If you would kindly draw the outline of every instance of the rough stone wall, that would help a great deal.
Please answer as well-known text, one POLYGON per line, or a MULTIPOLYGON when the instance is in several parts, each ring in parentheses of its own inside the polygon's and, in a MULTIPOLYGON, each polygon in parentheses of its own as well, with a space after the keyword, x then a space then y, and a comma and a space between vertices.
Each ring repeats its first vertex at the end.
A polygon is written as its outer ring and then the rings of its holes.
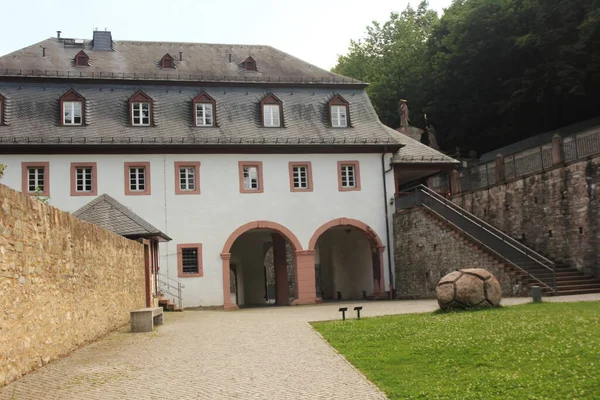
POLYGON ((130 310, 145 307, 144 266, 143 245, 117 235, 6 187, 0 184, 0 387, 30 371, 72 351, 76 348, 128 323, 130 310))
POLYGON ((563 262, 584 272, 600 276, 599 266, 600 252, 598 245, 600 238, 599 216, 600 186, 600 155, 590 159, 555 168, 546 172, 514 180, 485 189, 455 196, 452 200, 459 205, 537 251, 558 262, 563 262))
POLYGON ((525 289, 519 285, 517 281, 505 271, 503 265, 464 236, 457 230, 422 208, 415 208, 394 214, 394 232, 395 276, 396 298, 407 299, 435 298, 435 288, 441 277, 455 270, 465 268, 483 268, 495 275, 501 285, 503 296, 523 295, 525 289))

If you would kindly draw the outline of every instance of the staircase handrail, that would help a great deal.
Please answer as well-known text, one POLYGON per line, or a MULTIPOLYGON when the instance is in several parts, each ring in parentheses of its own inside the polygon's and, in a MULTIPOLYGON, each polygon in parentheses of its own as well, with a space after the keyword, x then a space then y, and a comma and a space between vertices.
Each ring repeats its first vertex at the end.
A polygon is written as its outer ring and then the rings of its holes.
MULTIPOLYGON (((481 241, 448 219, 431 208, 426 207, 459 229, 479 243, 516 267, 539 281, 544 285, 556 292, 557 288, 556 279, 555 264, 550 260, 517 241, 513 238, 454 203, 450 201, 424 185, 420 185, 414 188, 415 194, 420 191, 425 195, 441 204, 451 211, 455 213, 504 243, 525 256, 525 258, 531 260, 536 264, 548 270, 552 275, 552 285, 548 285, 539 278, 535 277, 531 273, 481 241)), ((425 206, 424 202, 417 199, 418 202, 425 206)))
POLYGON ((551 270, 553 269, 539 261, 541 260, 549 265, 554 266, 554 262, 524 245, 520 242, 498 229, 461 207, 445 198, 429 188, 423 185, 420 185, 419 189, 426 192, 450 208, 455 212, 470 220, 481 228, 486 230, 491 234, 502 240, 518 251, 529 257, 533 258, 532 255, 538 258, 536 261, 547 269, 551 270))
POLYGON ((169 294, 177 298, 178 304, 179 309, 183 309, 183 301, 182 303, 183 298, 182 294, 184 286, 181 282, 160 273, 158 275, 158 282, 161 287, 162 291, 164 287, 164 292, 169 294), (170 281, 174 281, 176 283, 171 285, 170 281))

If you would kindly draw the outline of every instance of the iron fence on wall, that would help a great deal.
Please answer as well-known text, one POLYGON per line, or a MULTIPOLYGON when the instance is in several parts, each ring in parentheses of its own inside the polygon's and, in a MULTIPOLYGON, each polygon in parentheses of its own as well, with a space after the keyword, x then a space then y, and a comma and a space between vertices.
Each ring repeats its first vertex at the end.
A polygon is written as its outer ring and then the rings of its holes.
MULTIPOLYGON (((503 157, 504 178, 508 180, 534 173, 543 172, 553 166, 552 149, 552 142, 533 148, 503 157)), ((593 130, 563 138, 564 162, 570 162, 583 159, 600 153, 600 127, 593 130)), ((497 180, 496 167, 496 161, 485 163, 459 171, 459 182, 461 192, 470 191, 489 187, 495 185, 497 180)), ((429 187, 438 192, 445 190, 442 178, 436 178, 442 176, 448 177, 448 173, 442 173, 429 179, 429 187)))

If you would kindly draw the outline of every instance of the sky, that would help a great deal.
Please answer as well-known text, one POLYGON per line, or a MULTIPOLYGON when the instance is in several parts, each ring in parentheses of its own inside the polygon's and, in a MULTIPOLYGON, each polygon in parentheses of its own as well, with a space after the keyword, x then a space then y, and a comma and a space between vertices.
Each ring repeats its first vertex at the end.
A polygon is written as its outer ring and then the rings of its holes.
MULTIPOLYGON (((0 55, 4 55, 56 35, 57 29, 62 31, 61 37, 91 39, 94 28, 111 31, 114 40, 158 41, 269 45, 327 70, 335 66, 338 56, 346 53, 351 40, 363 38, 367 26, 376 21, 384 22, 388 19, 391 12, 400 12, 410 3, 415 9, 420 0, 346 0, 342 1, 312 0, 289 1, 284 0, 105 0, 70 2, 51 0, 34 0, 20 1, 0 0, 9 4, 1 7, 11 18, 4 18, 0 28, 0 55)), ((430 7, 441 13, 453 0, 429 0, 430 7)))

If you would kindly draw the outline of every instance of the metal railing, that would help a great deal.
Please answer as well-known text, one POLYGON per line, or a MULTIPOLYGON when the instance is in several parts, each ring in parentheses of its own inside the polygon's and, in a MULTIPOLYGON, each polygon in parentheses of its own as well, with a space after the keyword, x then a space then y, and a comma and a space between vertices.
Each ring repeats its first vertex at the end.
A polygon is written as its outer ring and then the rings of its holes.
POLYGON ((185 286, 178 281, 165 275, 158 273, 158 290, 164 294, 172 295, 176 299, 179 309, 183 309, 183 298, 182 293, 185 286))
POLYGON ((423 185, 420 185, 409 191, 404 191, 396 200, 396 211, 417 206, 423 206, 458 229, 479 244, 495 254, 503 260, 540 282, 544 286, 556 292, 556 272, 554 263, 503 232, 472 214, 423 185))

